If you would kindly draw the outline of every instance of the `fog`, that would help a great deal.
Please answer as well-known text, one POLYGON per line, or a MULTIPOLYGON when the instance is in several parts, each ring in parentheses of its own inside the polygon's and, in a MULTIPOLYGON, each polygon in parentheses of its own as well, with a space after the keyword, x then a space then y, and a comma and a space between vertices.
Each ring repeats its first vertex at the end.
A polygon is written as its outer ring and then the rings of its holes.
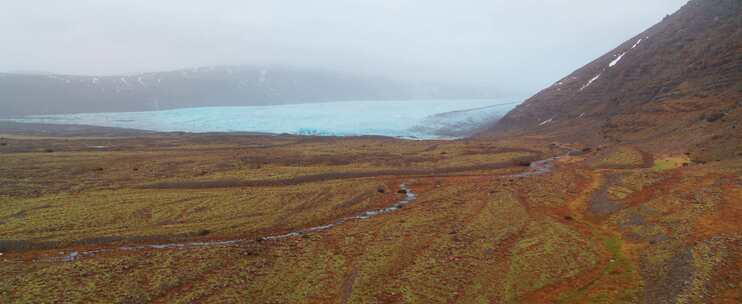
POLYGON ((306 66, 377 75, 397 80, 430 81, 458 84, 491 85, 508 94, 533 93, 656 23, 682 6, 686 0, 632 0, 612 1, 580 0, 479 0, 461 1, 439 0, 350 0, 296 1, 282 0, 259 1, 215 0, 78 0, 74 1, 40 0, 3 1, 0 17, 0 71, 41 71, 66 74, 105 75, 167 70, 199 66, 245 64, 306 66))

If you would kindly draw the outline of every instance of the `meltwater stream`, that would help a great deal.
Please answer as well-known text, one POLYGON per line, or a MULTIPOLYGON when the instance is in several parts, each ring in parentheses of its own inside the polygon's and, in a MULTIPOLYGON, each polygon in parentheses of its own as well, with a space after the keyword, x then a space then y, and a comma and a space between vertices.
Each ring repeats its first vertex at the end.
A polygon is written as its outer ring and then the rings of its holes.
MULTIPOLYGON (((264 236, 257 239, 259 241, 271 241, 297 237, 300 237, 309 233, 318 232, 330 229, 348 222, 358 220, 363 220, 397 211, 416 200, 417 196, 405 183, 400 184, 400 193, 404 193, 404 198, 400 200, 388 207, 381 209, 366 211, 355 216, 340 219, 328 224, 297 230, 284 234, 264 236)), ((71 251, 57 260, 66 261, 73 261, 81 257, 88 256, 92 256, 99 253, 110 252, 116 250, 168 249, 183 249, 214 246, 221 246, 232 245, 248 241, 248 239, 235 239, 235 240, 200 242, 174 243, 148 245, 124 246, 112 249, 103 249, 88 251, 71 251)), ((528 171, 509 175, 499 176, 502 178, 523 178, 541 175, 551 172, 554 166, 554 162, 560 159, 561 155, 530 163, 528 171)), ((567 150, 565 156, 573 155, 577 150, 566 147, 561 147, 567 150)))
MULTIPOLYGON (((305 234, 327 230, 350 221, 359 220, 363 220, 400 210, 405 206, 416 200, 417 196, 405 183, 400 185, 400 193, 404 193, 404 198, 388 207, 381 209, 366 211, 355 216, 340 219, 328 224, 297 230, 284 234, 264 236, 257 239, 259 241, 270 241, 303 236, 305 234)), ((101 249, 88 251, 72 251, 59 258, 59 260, 69 262, 85 256, 92 256, 101 253, 110 252, 116 250, 121 250, 126 251, 148 249, 182 249, 215 246, 220 246, 231 245, 248 241, 248 239, 237 239, 233 240, 200 242, 174 243, 128 246, 124 246, 116 248, 101 249)))
POLYGON ((326 230, 342 224, 349 221, 356 220, 362 220, 399 210, 416 199, 416 194, 409 189, 405 184, 400 184, 400 192, 405 193, 405 198, 401 200, 389 207, 377 210, 367 211, 355 216, 341 219, 338 220, 333 223, 309 228, 292 232, 286 234, 262 237, 260 240, 277 240, 281 239, 301 236, 307 233, 316 232, 326 230))

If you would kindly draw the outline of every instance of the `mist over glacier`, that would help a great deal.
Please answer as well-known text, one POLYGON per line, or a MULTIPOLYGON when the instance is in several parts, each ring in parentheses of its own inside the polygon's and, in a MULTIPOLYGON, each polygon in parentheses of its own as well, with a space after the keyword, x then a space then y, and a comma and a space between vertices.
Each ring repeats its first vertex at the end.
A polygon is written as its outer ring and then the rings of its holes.
POLYGON ((463 100, 376 101, 355 101, 265 106, 223 107, 207 107, 145 112, 99 113, 66 114, 60 115, 37 115, 11 119, 17 122, 87 125, 136 129, 165 132, 247 132, 326 136, 352 136, 373 135, 425 139, 456 138, 475 131, 478 126, 491 122, 513 108, 520 99, 463 100))

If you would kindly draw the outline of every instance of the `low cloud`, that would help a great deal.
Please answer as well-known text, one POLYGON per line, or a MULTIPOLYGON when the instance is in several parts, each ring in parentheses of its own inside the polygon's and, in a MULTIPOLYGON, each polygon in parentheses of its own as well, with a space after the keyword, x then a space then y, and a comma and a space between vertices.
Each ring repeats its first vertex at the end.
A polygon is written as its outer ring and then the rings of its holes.
POLYGON ((496 0, 449 1, 439 0, 352 0, 297 1, 293 0, 258 1, 137 0, 77 1, 28 0, 3 4, 0 16, 0 70, 45 71, 70 74, 120 74, 212 65, 251 64, 274 64, 316 67, 379 75, 394 79, 492 85, 511 93, 531 93, 577 68, 659 21, 664 16, 677 10, 686 0, 627 0, 616 2, 585 0, 512 1, 496 0))

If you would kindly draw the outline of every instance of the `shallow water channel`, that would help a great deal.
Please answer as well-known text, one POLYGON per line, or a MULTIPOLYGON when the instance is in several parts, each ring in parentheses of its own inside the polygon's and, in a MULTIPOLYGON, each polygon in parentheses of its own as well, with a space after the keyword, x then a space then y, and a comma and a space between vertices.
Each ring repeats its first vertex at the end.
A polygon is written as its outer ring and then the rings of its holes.
MULTIPOLYGON (((351 221, 364 220, 374 217, 397 211, 416 200, 417 196, 406 184, 400 184, 400 193, 404 193, 404 197, 400 200, 388 207, 381 209, 367 211, 351 217, 342 218, 334 222, 323 225, 306 228, 289 232, 284 234, 264 236, 257 239, 260 241, 271 241, 303 236, 310 233, 324 231, 351 221)), ((231 245, 254 240, 252 239, 234 239, 236 240, 196 242, 174 243, 154 244, 130 246, 123 246, 116 248, 110 248, 87 251, 72 251, 68 253, 64 253, 59 259, 63 261, 73 261, 79 258, 112 251, 117 250, 127 251, 147 249, 182 249, 203 247, 231 245)))
MULTIPOLYGON (((331 223, 297 230, 282 234, 264 236, 257 239, 259 241, 272 241, 303 236, 307 234, 327 230, 351 221, 363 220, 397 211, 416 200, 417 196, 405 183, 400 185, 400 192, 404 193, 404 197, 400 200, 388 207, 381 209, 366 211, 355 216, 343 218, 337 220, 331 223)), ((184 249, 217 246, 226 246, 255 240, 253 239, 234 239, 236 240, 193 242, 154 244, 130 246, 123 246, 116 248, 110 248, 87 251, 73 251, 65 253, 61 252, 61 257, 54 259, 64 261, 74 261, 82 257, 95 255, 101 253, 109 252, 117 250, 128 251, 148 249, 184 249)), ((522 178, 540 175, 550 172, 553 169, 555 161, 562 157, 557 156, 530 163, 528 170, 520 173, 502 176, 506 178, 522 178)), ((570 150, 566 155, 572 154, 576 150, 570 150)))

